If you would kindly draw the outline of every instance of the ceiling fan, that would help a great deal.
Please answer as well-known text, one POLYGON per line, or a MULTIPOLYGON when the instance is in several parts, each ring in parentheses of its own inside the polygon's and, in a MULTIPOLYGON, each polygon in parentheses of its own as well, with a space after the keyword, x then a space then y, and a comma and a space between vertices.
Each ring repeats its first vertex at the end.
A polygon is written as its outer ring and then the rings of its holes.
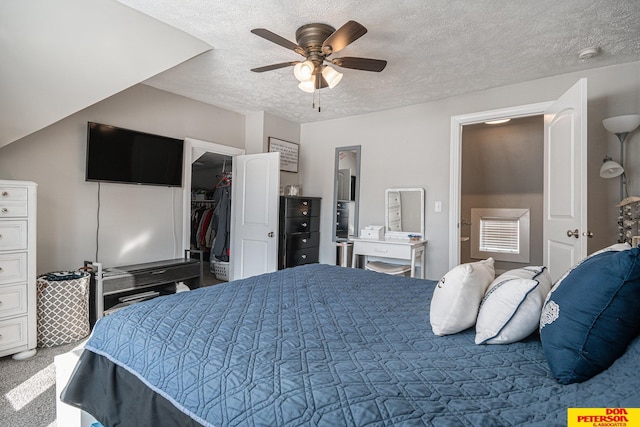
POLYGON ((251 71, 258 73, 282 68, 294 65, 294 75, 300 81, 299 88, 312 93, 316 90, 327 87, 332 88, 341 80, 342 74, 324 63, 327 62, 338 67, 375 72, 380 72, 386 67, 387 61, 378 59, 354 57, 328 58, 332 54, 341 50, 367 33, 367 28, 355 21, 349 21, 337 30, 329 25, 318 23, 313 23, 301 26, 296 32, 296 44, 264 28, 253 29, 251 32, 265 39, 291 50, 303 56, 306 60, 284 62, 252 69, 251 71))

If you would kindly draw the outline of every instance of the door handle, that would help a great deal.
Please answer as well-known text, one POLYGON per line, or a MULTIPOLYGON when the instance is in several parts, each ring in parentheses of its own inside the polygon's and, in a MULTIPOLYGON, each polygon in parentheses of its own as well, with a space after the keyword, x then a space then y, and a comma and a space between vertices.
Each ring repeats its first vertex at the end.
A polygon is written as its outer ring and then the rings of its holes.
POLYGON ((588 238, 593 238, 594 234, 594 233, 588 230, 588 231, 582 233, 582 235, 588 238))
POLYGON ((576 239, 579 238, 580 234, 578 229, 574 229, 576 230, 568 230, 567 232, 567 236, 570 237, 575 237, 576 239))
POLYGON ((273 238, 275 234, 273 233, 275 232, 269 232, 268 235, 268 237, 273 238))

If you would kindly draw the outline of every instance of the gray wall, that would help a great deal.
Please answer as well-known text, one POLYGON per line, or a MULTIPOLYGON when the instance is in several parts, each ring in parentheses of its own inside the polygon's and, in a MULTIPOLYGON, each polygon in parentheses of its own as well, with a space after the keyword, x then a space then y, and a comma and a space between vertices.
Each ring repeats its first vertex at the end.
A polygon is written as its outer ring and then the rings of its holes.
MULTIPOLYGON (((589 225, 595 236, 589 243, 589 253, 615 241, 618 193, 617 180, 603 180, 598 176, 603 156, 608 152, 616 158, 620 148, 614 136, 607 133, 601 122, 603 118, 623 114, 640 113, 640 62, 630 64, 562 75, 388 111, 315 123, 303 124, 301 132, 302 182, 306 193, 322 197, 330 202, 333 196, 333 161, 335 147, 362 144, 362 167, 360 225, 384 223, 384 189, 390 187, 423 187, 426 191, 427 278, 438 279, 448 270, 449 232, 448 228, 449 206, 450 125, 452 116, 555 100, 582 77, 588 77, 588 205, 589 225), (434 212, 434 201, 443 201, 442 212, 434 212)), ((331 239, 331 203, 323 203, 321 227, 321 263, 335 263, 335 247, 331 239)), ((628 168, 633 176, 630 192, 640 194, 640 132, 636 131, 631 137, 628 147, 628 168)))
MULTIPOLYGON (((4 179, 30 180, 38 183, 37 268, 38 273, 81 267, 83 260, 95 260, 98 199, 98 183, 84 181, 87 120, 178 138, 190 137, 235 147, 243 148, 245 140, 245 121, 242 115, 174 95, 143 85, 137 85, 0 149, 0 176, 4 179)), ((99 260, 107 266, 181 257, 182 211, 181 189, 162 187, 101 183, 100 190, 99 260)))
MULTIPOLYGON (((494 125, 478 124, 463 127, 462 143, 461 218, 471 221, 471 208, 521 208, 530 210, 530 256, 529 265, 543 265, 543 190, 544 146, 543 115, 512 120, 506 124, 494 125)), ((472 239, 460 243, 460 262, 471 262, 470 252, 472 239)), ((496 261, 496 269, 506 270, 523 266, 503 261, 496 261)), ((461 236, 470 237, 471 226, 461 226, 461 236)))
MULTIPOLYGON (((595 237, 589 243, 589 252, 615 241, 618 193, 618 180, 603 180, 598 176, 602 158, 607 152, 617 159, 620 143, 602 127, 601 120, 610 116, 640 112, 640 62, 630 64, 563 75, 378 113, 302 125, 300 129, 300 174, 282 174, 303 186, 303 194, 323 197, 321 228, 321 263, 335 263, 335 246, 331 239, 331 216, 335 146, 362 145, 361 225, 384 223, 384 189, 390 187, 423 187, 426 191, 427 278, 438 279, 448 270, 449 162, 451 116, 552 100, 557 98, 581 77, 588 77, 588 137, 589 223, 595 237), (433 212, 434 201, 443 201, 443 212, 433 212)), ((0 177, 38 182, 38 272, 79 267, 83 260, 95 258, 97 184, 84 182, 86 121, 95 121, 180 138, 186 136, 240 148, 246 147, 246 116, 166 93, 143 85, 138 85, 0 149, 0 177)), ((178 255, 182 220, 180 190, 163 188, 102 184, 101 191, 100 258, 106 264, 152 260, 178 255)), ((626 143, 631 194, 640 194, 640 132, 635 131, 626 143)), ((268 135, 294 141, 299 126, 270 117, 252 135, 261 143, 268 135)))

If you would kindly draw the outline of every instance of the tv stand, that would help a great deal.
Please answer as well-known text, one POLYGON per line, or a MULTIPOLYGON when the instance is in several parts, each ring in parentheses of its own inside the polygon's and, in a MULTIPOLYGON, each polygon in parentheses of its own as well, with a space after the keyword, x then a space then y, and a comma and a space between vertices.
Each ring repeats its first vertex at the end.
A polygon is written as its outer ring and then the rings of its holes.
POLYGON ((100 318, 122 307, 159 296, 176 293, 177 283, 182 282, 191 289, 201 288, 203 281, 203 273, 202 252, 186 250, 184 258, 172 259, 116 267, 104 268, 101 263, 85 261, 85 267, 91 265, 93 269, 90 291, 90 322, 91 326, 100 318), (199 259, 190 258, 189 252, 198 253, 199 259))

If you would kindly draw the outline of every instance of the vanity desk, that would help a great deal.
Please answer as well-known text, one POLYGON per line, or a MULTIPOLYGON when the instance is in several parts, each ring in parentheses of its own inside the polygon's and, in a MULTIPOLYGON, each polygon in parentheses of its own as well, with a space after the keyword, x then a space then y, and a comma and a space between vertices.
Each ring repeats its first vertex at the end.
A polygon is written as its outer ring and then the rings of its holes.
POLYGON ((425 279, 426 251, 425 249, 427 242, 426 240, 414 240, 386 237, 380 240, 374 239, 365 239, 359 238, 353 239, 353 247, 352 268, 358 267, 358 256, 365 256, 364 265, 366 265, 368 256, 383 258, 410 261, 411 265, 410 276, 415 277, 415 269, 418 260, 420 263, 420 278, 425 279))

